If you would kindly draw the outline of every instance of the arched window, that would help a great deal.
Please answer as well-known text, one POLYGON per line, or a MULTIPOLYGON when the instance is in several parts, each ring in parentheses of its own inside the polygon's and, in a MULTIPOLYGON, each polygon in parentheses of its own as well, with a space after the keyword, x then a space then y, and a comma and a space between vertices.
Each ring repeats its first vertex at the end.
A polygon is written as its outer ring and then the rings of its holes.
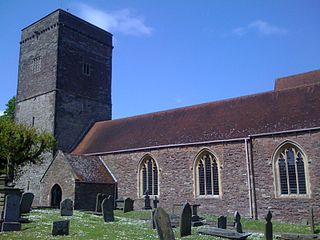
POLYGON ((200 154, 196 160, 195 165, 195 185, 196 195, 201 196, 219 196, 220 193, 219 188, 219 168, 217 160, 213 154, 207 151, 205 151, 200 154))
POLYGON ((153 195, 157 196, 159 194, 158 179, 158 169, 157 164, 155 160, 149 156, 143 159, 140 164, 139 170, 139 174, 140 196, 146 195, 145 194, 145 192, 148 191, 149 195, 153 195))
POLYGON ((302 151, 298 147, 291 143, 287 143, 282 146, 278 150, 275 155, 275 160, 274 164, 275 172, 275 183, 276 187, 277 195, 287 196, 304 195, 308 195, 307 178, 307 161, 306 157, 302 151))

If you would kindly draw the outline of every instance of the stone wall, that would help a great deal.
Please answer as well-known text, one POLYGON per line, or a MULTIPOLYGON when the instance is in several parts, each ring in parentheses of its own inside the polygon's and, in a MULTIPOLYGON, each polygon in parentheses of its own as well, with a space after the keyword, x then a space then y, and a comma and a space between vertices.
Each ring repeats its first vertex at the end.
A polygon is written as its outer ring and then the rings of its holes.
POLYGON ((232 214, 237 210, 243 215, 250 216, 249 204, 247 175, 244 142, 234 142, 236 143, 217 144, 213 144, 205 146, 170 148, 147 151, 143 151, 128 153, 104 155, 103 158, 113 174, 114 174, 118 182, 118 197, 126 196, 135 199, 135 208, 143 208, 143 199, 138 192, 138 167, 140 161, 147 153, 157 161, 159 168, 159 195, 160 205, 170 211, 173 204, 188 202, 201 204, 199 211, 217 214, 232 214), (220 163, 220 174, 221 186, 220 191, 221 193, 219 197, 203 197, 195 196, 194 189, 194 173, 193 166, 197 155, 202 149, 207 149, 213 153, 220 163))
POLYGON ((277 135, 269 137, 264 137, 254 138, 252 142, 253 146, 252 150, 253 156, 254 173, 255 181, 255 187, 258 217, 263 218, 266 214, 269 207, 273 210, 273 218, 293 222, 305 222, 309 220, 309 209, 312 205, 314 208, 314 213, 318 222, 320 221, 320 210, 319 206, 320 198, 320 157, 319 153, 320 145, 320 132, 305 132, 307 133, 295 134, 297 133, 289 134, 277 135), (277 197, 274 182, 275 177, 273 171, 273 154, 277 147, 285 141, 290 141, 295 143, 302 148, 307 157, 310 186, 310 191, 311 193, 309 197, 277 197))
MULTIPOLYGON (((139 163, 147 153, 157 161, 159 168, 159 195, 160 205, 170 211, 173 204, 187 202, 202 204, 198 211, 212 213, 217 215, 224 214, 232 214, 236 209, 242 216, 251 217, 249 198, 249 189, 245 145, 244 140, 238 142, 214 144, 192 147, 173 147, 154 150, 112 154, 102 156, 108 166, 117 179, 119 197, 124 196, 134 198, 136 208, 143 208, 143 199, 139 194, 138 169, 139 163), (216 156, 220 164, 221 195, 217 198, 203 198, 195 196, 194 189, 194 177, 193 164, 198 153, 205 148, 209 150, 216 156)), ((320 132, 305 132, 299 134, 295 133, 269 136, 254 137, 247 141, 252 143, 253 180, 249 181, 254 190, 255 203, 252 207, 258 218, 263 220, 269 208, 272 209, 274 219, 292 222, 306 222, 309 217, 309 207, 313 205, 316 221, 320 220, 320 210, 319 206, 320 194, 320 172, 320 159, 319 155, 320 143, 320 132), (275 192, 272 159, 275 150, 284 140, 289 140, 298 144, 303 150, 308 158, 308 167, 310 186, 310 196, 286 197, 276 197, 275 192)))
POLYGON ((69 198, 74 201, 75 191, 75 177, 71 168, 67 161, 65 159, 63 154, 59 153, 56 158, 55 158, 50 167, 44 176, 41 182, 40 191, 41 192, 40 199, 40 206, 50 206, 51 202, 51 190, 54 185, 57 184, 61 187, 62 191, 62 199, 69 198))

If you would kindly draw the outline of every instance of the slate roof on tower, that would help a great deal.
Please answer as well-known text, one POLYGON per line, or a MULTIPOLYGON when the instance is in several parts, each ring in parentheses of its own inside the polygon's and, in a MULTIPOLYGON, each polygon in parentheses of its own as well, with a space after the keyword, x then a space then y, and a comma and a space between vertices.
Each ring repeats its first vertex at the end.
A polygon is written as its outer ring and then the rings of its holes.
POLYGON ((74 150, 73 154, 99 154, 177 144, 187 144, 199 142, 241 138, 256 134, 309 128, 320 127, 320 70, 288 77, 277 81, 276 90, 268 92, 208 103, 191 106, 115 120, 96 122, 74 150), (305 84, 301 84, 297 79, 304 79, 305 84))

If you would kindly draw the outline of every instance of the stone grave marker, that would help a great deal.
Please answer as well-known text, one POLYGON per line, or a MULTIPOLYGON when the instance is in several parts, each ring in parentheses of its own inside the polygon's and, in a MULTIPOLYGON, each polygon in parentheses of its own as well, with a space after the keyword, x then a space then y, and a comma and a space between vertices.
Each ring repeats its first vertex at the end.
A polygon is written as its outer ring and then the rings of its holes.
POLYGON ((20 212, 21 214, 26 213, 30 213, 32 204, 33 203, 34 195, 34 194, 30 192, 26 192, 22 194, 20 205, 20 212))
POLYGON ((129 212, 134 210, 134 200, 130 198, 126 198, 124 201, 124 205, 123 210, 124 213, 129 212))
POLYGON ((153 204, 155 210, 158 206, 159 201, 156 195, 153 201, 153 204))
POLYGON ((234 214, 234 216, 235 228, 238 233, 243 233, 242 228, 241 221, 241 217, 238 211, 237 210, 234 214))
POLYGON ((60 204, 60 210, 61 216, 72 216, 73 214, 73 201, 70 199, 67 199, 63 200, 60 204))
POLYGON ((155 220, 154 221, 155 210, 152 210, 151 213, 151 219, 152 229, 156 229, 155 220))
POLYGON ((1 226, 1 231, 20 231, 21 229, 21 223, 18 222, 20 217, 20 196, 19 196, 15 194, 10 194, 6 196, 5 200, 4 213, 3 218, 3 222, 1 226))
POLYGON ((225 229, 227 229, 227 217, 225 216, 221 216, 219 217, 218 218, 218 228, 225 229))
POLYGON ((273 238, 273 229, 271 220, 272 218, 272 214, 270 210, 270 208, 268 212, 268 213, 265 219, 266 219, 267 223, 265 225, 265 239, 268 240, 272 240, 273 238))
POLYGON ((155 223, 158 234, 160 240, 173 240, 175 239, 174 234, 172 229, 170 220, 169 216, 165 211, 165 210, 160 207, 159 207, 155 210, 154 219, 155 223))
POLYGON ((147 209, 152 209, 151 204, 150 198, 148 190, 145 192, 145 196, 144 200, 145 204, 144 209, 149 210, 147 209))
POLYGON ((315 229, 314 216, 313 209, 311 206, 310 211, 310 221, 311 233, 314 234, 315 234, 315 229))
POLYGON ((108 197, 104 199, 101 206, 102 206, 102 210, 103 216, 105 222, 113 222, 114 220, 114 206, 113 202, 112 197, 110 194, 108 197))
POLYGON ((101 212, 101 206, 103 199, 104 195, 103 197, 102 193, 98 193, 96 197, 96 206, 95 211, 97 212, 101 212))
POLYGON ((191 228, 192 216, 192 212, 191 207, 189 203, 186 203, 183 208, 182 213, 180 219, 180 236, 182 237, 186 236, 191 235, 191 228))
POLYGON ((70 221, 68 220, 60 220, 56 221, 53 221, 52 230, 52 234, 53 236, 64 235, 69 235, 69 229, 70 221))

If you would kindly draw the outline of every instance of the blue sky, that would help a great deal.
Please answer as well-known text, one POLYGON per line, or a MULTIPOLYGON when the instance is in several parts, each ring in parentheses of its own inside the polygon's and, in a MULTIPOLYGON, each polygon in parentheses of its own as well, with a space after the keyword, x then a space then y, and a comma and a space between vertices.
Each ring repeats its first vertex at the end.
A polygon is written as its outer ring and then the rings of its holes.
POLYGON ((207 0, 193 1, 189 0, 133 1, 126 0, 110 1, 83 1, 61 0, 39 1, 0 0, 0 18, 2 30, 0 39, 1 47, 0 64, 1 68, 0 111, 4 109, 8 100, 16 94, 18 67, 20 33, 21 29, 58 8, 62 8, 111 32, 114 36, 112 86, 113 118, 118 118, 212 101, 272 90, 276 78, 293 74, 320 69, 320 1, 314 0, 302 1, 240 1, 225 0, 221 1, 207 0))

